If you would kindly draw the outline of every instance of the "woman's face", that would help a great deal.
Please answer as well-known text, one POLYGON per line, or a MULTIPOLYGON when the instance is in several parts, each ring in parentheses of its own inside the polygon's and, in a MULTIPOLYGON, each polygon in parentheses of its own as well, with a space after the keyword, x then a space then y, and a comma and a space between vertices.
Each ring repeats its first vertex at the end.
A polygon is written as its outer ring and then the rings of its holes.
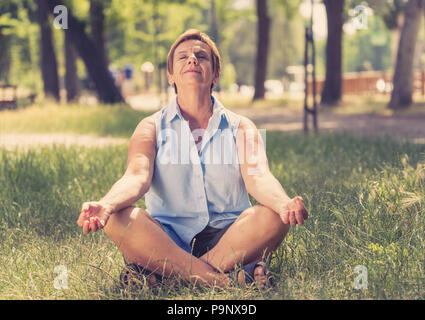
POLYGON ((185 88, 191 88, 199 90, 205 89, 209 92, 212 84, 217 82, 218 74, 214 74, 212 66, 212 55, 211 50, 207 44, 199 40, 187 40, 178 45, 174 53, 173 62, 173 74, 167 74, 170 86, 174 84, 177 86, 177 90, 184 91, 185 88))

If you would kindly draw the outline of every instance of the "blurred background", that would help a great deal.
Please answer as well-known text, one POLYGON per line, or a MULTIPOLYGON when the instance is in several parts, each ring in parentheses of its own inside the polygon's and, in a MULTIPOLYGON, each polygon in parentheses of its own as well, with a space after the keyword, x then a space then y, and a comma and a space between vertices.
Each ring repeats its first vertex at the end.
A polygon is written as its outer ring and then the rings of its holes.
MULTIPOLYGON (((0 0, 0 266, 0 294, 0 299, 228 299, 425 299, 424 255, 425 249, 425 55, 424 0, 103 0, 0 0), (123 290, 117 281, 124 265, 121 253, 105 234, 83 235, 76 223, 83 201, 100 200, 125 171, 129 140, 140 121, 165 105, 175 94, 166 81, 166 58, 171 45, 181 33, 190 28, 197 28, 206 33, 216 42, 222 57, 223 67, 220 80, 212 93, 228 108, 251 119, 259 129, 267 129, 266 148, 270 169, 290 196, 301 195, 312 215, 303 228, 292 228, 272 260, 271 270, 276 280, 276 289, 266 292, 236 288, 223 291, 195 290, 166 285, 154 290, 123 290), (367 267, 367 288, 355 286, 356 266, 367 267), (58 270, 69 270, 68 289, 59 289, 54 285, 58 270), (318 134, 304 134, 311 118, 318 134)), ((143 197, 135 205, 145 208, 143 197)))
POLYGON ((207 33, 216 43, 223 58, 223 69, 219 84, 214 90, 224 98, 244 98, 244 102, 260 99, 304 99, 305 85, 312 86, 311 73, 305 82, 305 64, 311 72, 311 61, 305 61, 306 28, 310 28, 313 15, 313 35, 315 50, 315 71, 317 90, 321 105, 338 105, 344 95, 381 95, 392 109, 409 107, 416 95, 420 101, 424 96, 424 29, 423 20, 424 2, 417 0, 371 0, 367 1, 349 0, 237 0, 233 1, 217 0, 72 0, 65 1, 46 0, 1 0, 0 8, 0 108, 11 108, 15 105, 28 105, 47 96, 62 103, 73 101, 88 104, 125 102, 139 109, 156 109, 164 105, 174 91, 168 87, 165 68, 168 50, 179 34, 192 27, 207 33), (403 88, 397 90, 398 81, 403 88))

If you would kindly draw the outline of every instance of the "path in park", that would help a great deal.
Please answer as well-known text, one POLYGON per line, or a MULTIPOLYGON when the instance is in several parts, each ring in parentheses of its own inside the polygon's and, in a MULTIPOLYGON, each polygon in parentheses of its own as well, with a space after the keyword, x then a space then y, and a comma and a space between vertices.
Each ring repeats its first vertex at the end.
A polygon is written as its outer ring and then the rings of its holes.
MULTIPOLYGON (((395 115, 389 116, 373 114, 334 114, 327 112, 319 112, 319 131, 348 131, 360 135, 376 136, 387 135, 397 139, 407 139, 415 143, 425 144, 425 115, 395 115)), ((128 143, 128 139, 109 137, 100 137, 88 135, 70 134, 0 134, 0 148, 5 148, 9 150, 21 149, 25 150, 32 147, 53 145, 57 144, 69 146, 73 145, 90 147, 112 145, 128 143)), ((303 115, 302 110, 296 111, 283 108, 260 109, 248 108, 239 108, 232 110, 249 118, 261 129, 289 132, 299 132, 303 130, 303 115)), ((129 102, 135 110, 152 111, 158 110, 161 103, 156 97, 145 97, 141 99, 137 97, 132 98, 129 102)))
POLYGON ((55 145, 73 146, 94 147, 101 147, 109 145, 116 145, 125 143, 129 143, 127 139, 110 137, 100 137, 91 135, 71 134, 64 134, 56 133, 52 134, 0 134, 0 148, 4 148, 11 151, 18 150, 27 150, 34 147, 41 147, 55 145))
MULTIPOLYGON (((334 114, 329 112, 319 111, 318 120, 319 131, 335 131, 333 132, 348 131, 360 135, 376 136, 387 135, 397 139, 408 139, 413 142, 425 144, 425 114, 404 116, 396 115, 388 116, 376 114, 334 114)), ((299 111, 282 108, 261 109, 247 108, 238 108, 232 110, 237 113, 246 116, 250 119, 260 128, 268 130, 273 130, 289 132, 303 131, 303 113, 301 107, 299 111)), ((134 96, 129 102, 134 109, 146 111, 151 111, 158 110, 161 104, 158 98, 146 96, 134 96)), ((312 128, 311 121, 309 127, 312 128)))
MULTIPOLYGON (((367 136, 390 136, 396 139, 407 139, 415 143, 420 143, 425 144, 425 115, 393 115, 389 116, 374 114, 334 114, 326 112, 319 112, 318 117, 318 123, 319 131, 332 131, 336 132, 347 131, 358 135, 367 136)), ((303 131, 303 112, 288 111, 282 108, 275 108, 266 110, 238 109, 235 111, 248 117, 260 128, 290 132, 299 131, 303 131)), ((309 127, 311 130, 312 124, 310 119, 309 127)))

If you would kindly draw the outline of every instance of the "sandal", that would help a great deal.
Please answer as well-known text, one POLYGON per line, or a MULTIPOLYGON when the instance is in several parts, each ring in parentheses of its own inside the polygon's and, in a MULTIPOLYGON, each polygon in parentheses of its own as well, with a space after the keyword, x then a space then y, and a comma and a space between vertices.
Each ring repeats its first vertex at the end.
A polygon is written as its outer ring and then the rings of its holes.
POLYGON ((146 285, 151 288, 157 285, 163 281, 163 277, 152 272, 147 269, 140 266, 134 263, 128 263, 122 271, 120 275, 120 281, 121 285, 125 288, 130 287, 136 287, 140 288, 146 285))
POLYGON ((239 285, 251 285, 255 284, 259 289, 264 289, 268 287, 273 287, 273 281, 270 273, 265 262, 261 260, 258 260, 251 263, 244 265, 242 269, 238 269, 231 273, 231 276, 235 282, 239 285), (258 267, 262 267, 265 280, 265 284, 259 282, 261 281, 256 281, 255 271, 258 267))

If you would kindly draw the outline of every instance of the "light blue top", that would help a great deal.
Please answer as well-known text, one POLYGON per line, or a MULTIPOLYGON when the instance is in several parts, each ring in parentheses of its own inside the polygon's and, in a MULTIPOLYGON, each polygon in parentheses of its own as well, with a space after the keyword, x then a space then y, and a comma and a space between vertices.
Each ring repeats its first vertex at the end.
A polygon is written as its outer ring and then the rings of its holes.
POLYGON ((186 251, 190 251, 190 243, 193 237, 208 225, 218 228, 222 228, 233 222, 241 213, 251 205, 240 170, 235 139, 240 120, 238 115, 223 107, 219 101, 211 96, 213 103, 213 113, 203 136, 199 152, 195 143, 196 130, 192 133, 189 127, 189 123, 182 117, 176 97, 170 104, 154 114, 156 129, 156 155, 154 171, 150 188, 145 197, 146 211, 154 218, 174 231, 182 241, 186 251))

